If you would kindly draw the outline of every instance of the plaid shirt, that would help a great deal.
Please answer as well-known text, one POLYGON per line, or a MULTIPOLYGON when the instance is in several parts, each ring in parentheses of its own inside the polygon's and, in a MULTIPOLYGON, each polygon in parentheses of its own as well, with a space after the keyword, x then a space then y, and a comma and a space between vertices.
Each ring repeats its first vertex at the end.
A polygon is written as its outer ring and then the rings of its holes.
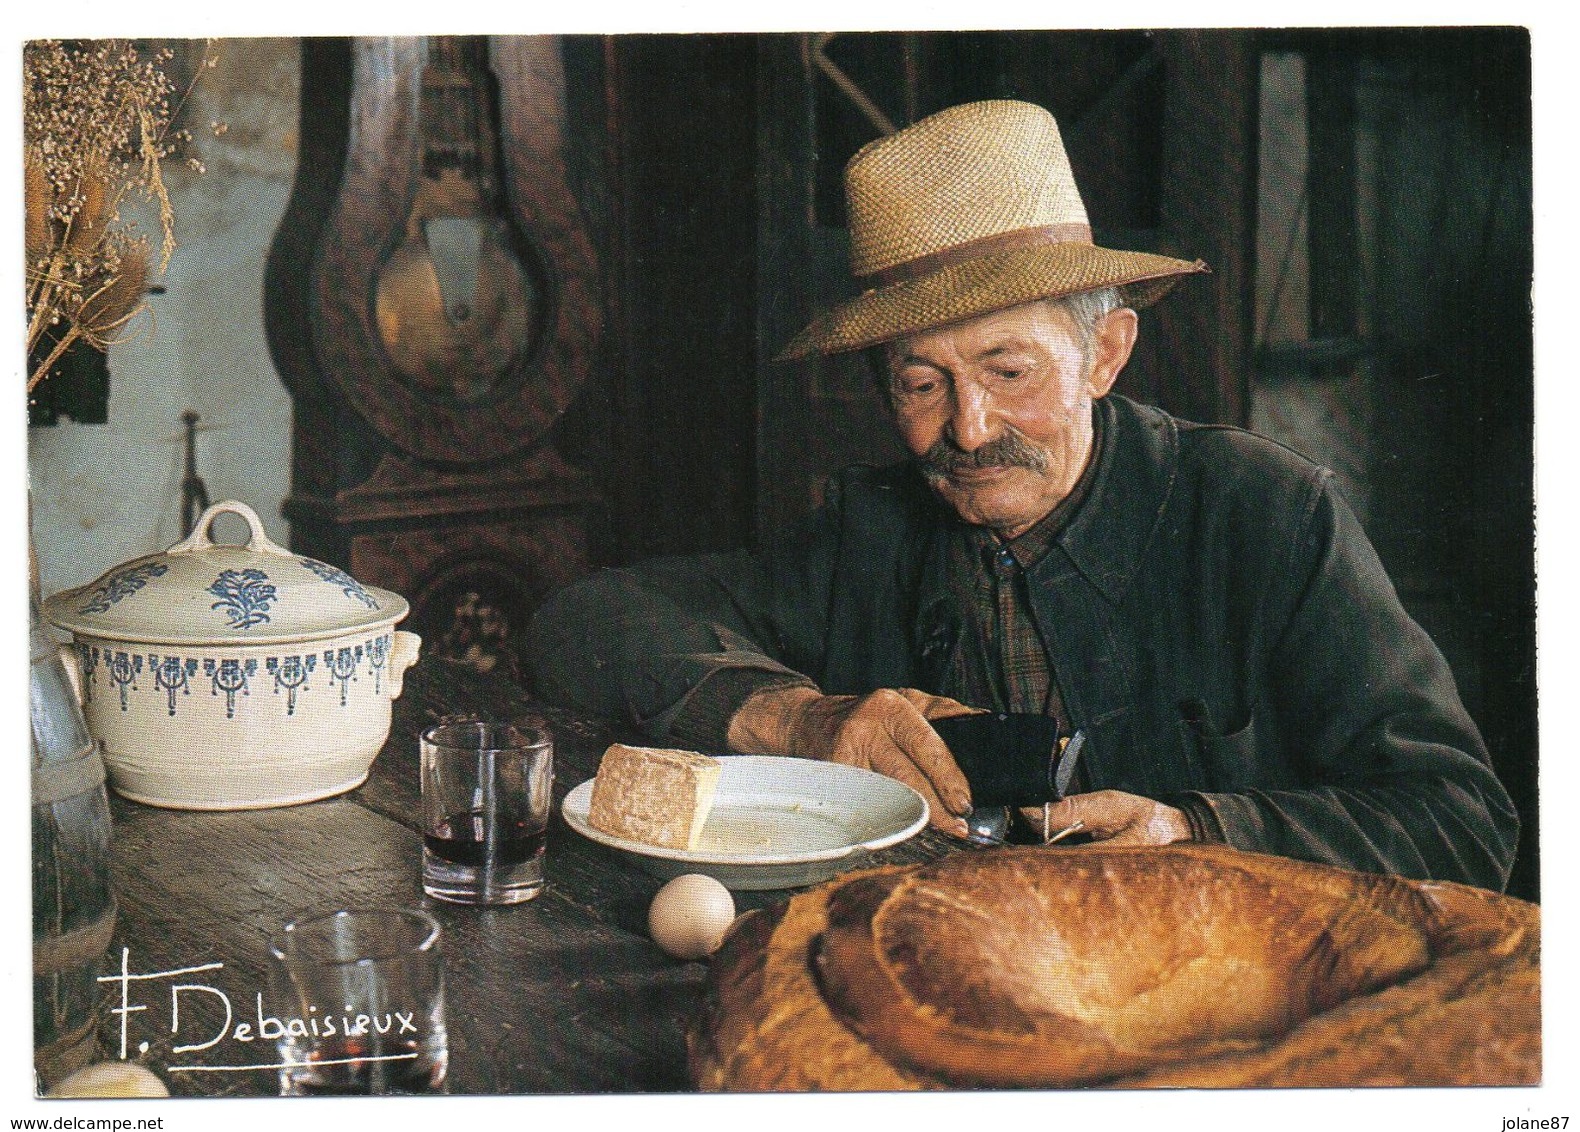
MULTIPOLYGON (((1081 476, 1066 498, 1027 531, 1007 541, 985 527, 959 522, 951 530, 948 563, 948 584, 962 619, 962 646, 956 654, 952 680, 964 692, 963 701, 998 712, 1043 714, 1059 720, 1061 735, 1068 738, 1071 732, 1055 674, 1049 663, 1050 648, 1036 619, 1025 576, 1054 546, 1055 540, 1086 499, 1103 449, 1102 415, 1094 412, 1093 451, 1081 476)), ((1195 841, 1222 841, 1223 833, 1209 807, 1189 797, 1171 800, 1185 815, 1195 841)), ((1077 794, 1090 788, 1083 764, 1078 762, 1070 791, 1077 794)))
POLYGON ((1067 725, 1057 681, 1048 661, 1049 652, 1031 606, 1024 575, 1053 548, 1054 541, 1087 496, 1103 443, 1098 417, 1095 413, 1093 451, 1085 470, 1069 494, 1051 512, 1018 537, 1006 541, 987 528, 960 522, 951 531, 947 579, 963 624, 962 645, 956 655, 953 683, 964 692, 964 702, 999 712, 1046 714, 1067 725))

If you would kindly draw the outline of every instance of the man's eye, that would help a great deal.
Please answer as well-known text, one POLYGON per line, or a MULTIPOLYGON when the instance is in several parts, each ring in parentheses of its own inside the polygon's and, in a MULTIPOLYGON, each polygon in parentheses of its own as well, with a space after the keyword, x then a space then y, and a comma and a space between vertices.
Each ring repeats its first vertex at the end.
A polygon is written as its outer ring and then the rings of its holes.
POLYGON ((998 378, 1005 380, 1017 380, 1025 375, 1026 370, 1018 368, 1004 368, 993 371, 998 378))
POLYGON ((900 384, 900 391, 907 396, 919 396, 928 394, 940 388, 938 380, 933 378, 916 378, 918 379, 902 380, 900 384))

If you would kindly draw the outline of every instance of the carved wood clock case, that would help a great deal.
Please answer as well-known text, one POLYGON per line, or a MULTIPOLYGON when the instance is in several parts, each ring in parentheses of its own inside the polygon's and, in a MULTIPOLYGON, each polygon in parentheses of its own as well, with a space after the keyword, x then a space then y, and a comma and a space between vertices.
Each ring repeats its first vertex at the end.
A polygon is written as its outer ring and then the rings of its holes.
POLYGON ((589 524, 600 499, 588 475, 565 460, 553 444, 556 427, 591 373, 603 328, 598 262, 586 222, 566 176, 566 86, 559 40, 555 37, 304 39, 299 173, 266 269, 265 315, 271 353, 295 403, 292 491, 284 506, 293 547, 406 596, 428 649, 486 669, 517 670, 522 626, 541 596, 587 569, 589 524))

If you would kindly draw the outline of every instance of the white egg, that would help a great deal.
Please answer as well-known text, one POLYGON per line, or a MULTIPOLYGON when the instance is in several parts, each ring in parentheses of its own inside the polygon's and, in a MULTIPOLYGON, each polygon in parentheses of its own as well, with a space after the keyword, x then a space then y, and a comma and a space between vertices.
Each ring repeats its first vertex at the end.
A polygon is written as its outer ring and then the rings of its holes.
POLYGON ((48 1091, 47 1096, 55 1098, 103 1098, 168 1097, 169 1092, 162 1080, 151 1071, 134 1062, 107 1061, 89 1065, 70 1074, 48 1091))
POLYGON ((659 890, 650 906, 648 920, 650 934, 659 947, 673 957, 685 960, 704 958, 717 950, 736 913, 733 897, 725 886, 714 878, 699 874, 686 874, 670 880, 659 890))

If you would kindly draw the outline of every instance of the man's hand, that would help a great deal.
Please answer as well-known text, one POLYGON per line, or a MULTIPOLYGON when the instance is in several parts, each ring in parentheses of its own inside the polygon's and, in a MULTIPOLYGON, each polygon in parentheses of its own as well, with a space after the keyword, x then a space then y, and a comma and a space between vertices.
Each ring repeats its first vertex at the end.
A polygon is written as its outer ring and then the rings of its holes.
POLYGON ((956 701, 911 689, 881 690, 862 696, 846 695, 826 696, 810 687, 761 691, 748 699, 730 720, 727 737, 730 749, 739 753, 783 755, 837 762, 878 772, 912 787, 928 801, 931 825, 955 836, 965 838, 968 829, 959 816, 971 810, 969 786, 946 746, 926 721, 975 711, 956 701))
MULTIPOLYGON (((1144 797, 1113 790, 1100 791, 1069 796, 1048 807, 1048 831, 1055 833, 1079 821, 1083 823, 1081 831, 1106 844, 1117 846, 1144 845, 1163 845, 1192 839, 1189 823, 1181 810, 1144 797)), ((1019 809, 1021 819, 1035 829, 1041 830, 1044 812, 1041 806, 1019 809)))

